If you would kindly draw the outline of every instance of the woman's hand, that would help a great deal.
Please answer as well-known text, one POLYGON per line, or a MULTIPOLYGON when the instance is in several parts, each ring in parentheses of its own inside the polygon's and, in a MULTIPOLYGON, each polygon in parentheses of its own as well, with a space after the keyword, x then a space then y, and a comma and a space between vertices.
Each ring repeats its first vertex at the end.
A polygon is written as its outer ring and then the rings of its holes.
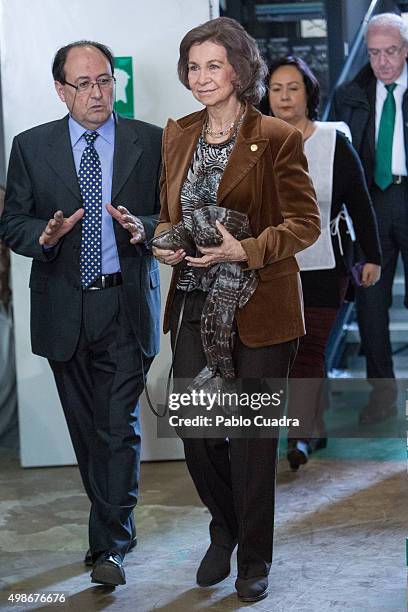
POLYGON ((174 266, 181 262, 185 258, 186 254, 184 250, 180 249, 176 251, 160 249, 153 247, 153 254, 156 259, 161 263, 168 264, 166 265, 174 266))
POLYGON ((370 263, 366 263, 363 268, 361 280, 362 286, 366 288, 374 285, 380 279, 381 271, 381 267, 375 264, 370 263))
POLYGON ((203 253, 203 257, 198 258, 189 256, 186 257, 187 265, 193 267, 208 267, 217 263, 225 261, 233 261, 237 262, 242 261, 247 261, 247 255, 240 242, 233 237, 224 227, 219 221, 216 221, 217 228, 222 235, 223 241, 220 246, 208 247, 199 247, 200 252, 203 253))

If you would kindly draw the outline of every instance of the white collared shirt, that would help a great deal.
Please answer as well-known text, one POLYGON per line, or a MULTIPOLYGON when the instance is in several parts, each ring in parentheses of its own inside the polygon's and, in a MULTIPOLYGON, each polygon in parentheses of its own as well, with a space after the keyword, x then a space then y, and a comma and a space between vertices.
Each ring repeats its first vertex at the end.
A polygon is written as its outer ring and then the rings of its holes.
MULTIPOLYGON (((402 109, 402 102, 403 96, 407 88, 407 64, 405 63, 402 73, 395 82, 397 86, 394 90, 394 97, 396 105, 396 114, 393 141, 392 166, 392 175, 407 175, 406 157, 404 142, 404 127, 402 109)), ((377 142, 380 122, 383 106, 388 93, 386 87, 382 81, 377 80, 376 91, 376 105, 375 122, 376 144, 377 142)))

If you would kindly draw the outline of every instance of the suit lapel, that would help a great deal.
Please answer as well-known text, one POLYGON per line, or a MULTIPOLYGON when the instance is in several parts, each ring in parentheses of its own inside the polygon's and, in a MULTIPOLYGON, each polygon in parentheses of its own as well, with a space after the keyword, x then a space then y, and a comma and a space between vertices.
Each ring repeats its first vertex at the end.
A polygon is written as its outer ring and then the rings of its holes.
POLYGON ((68 126, 68 115, 57 123, 51 135, 48 145, 48 149, 46 153, 46 158, 47 162, 77 200, 82 203, 82 199, 80 191, 75 166, 68 126))
POLYGON ((181 207, 179 206, 181 189, 191 163, 192 159, 201 131, 206 111, 202 111, 195 115, 193 122, 183 127, 177 122, 169 120, 164 136, 165 140, 165 146, 166 182, 168 193, 168 201, 175 204, 176 208, 171 211, 172 224, 181 221, 181 207))
MULTIPOLYGON (((201 131, 205 116, 205 111, 201 111, 181 120, 181 122, 169 121, 164 135, 165 141, 166 182, 168 191, 168 201, 175 204, 178 208, 170 211, 172 223, 176 223, 181 220, 181 210, 179 205, 181 189, 189 168, 201 131)), ((217 204, 220 205, 225 198, 259 160, 268 144, 268 140, 261 137, 260 127, 261 114, 247 106, 246 114, 235 144, 225 169, 218 189, 217 204)))
POLYGON ((369 147, 370 155, 373 161, 375 158, 375 124, 376 102, 376 78, 370 80, 367 91, 367 95, 370 107, 369 119, 367 126, 367 139, 369 147))
POLYGON ((238 134, 236 143, 233 148, 222 176, 217 195, 217 203, 219 206, 226 197, 256 164, 262 155, 268 145, 268 140, 261 137, 261 115, 250 107, 247 107, 246 114, 240 130, 238 134))
POLYGON ((143 152, 143 148, 136 130, 135 122, 126 122, 118 118, 116 126, 115 137, 115 146, 113 166, 112 191, 112 202, 114 202, 133 169, 139 160, 143 152), (130 125, 134 129, 129 129, 130 125))

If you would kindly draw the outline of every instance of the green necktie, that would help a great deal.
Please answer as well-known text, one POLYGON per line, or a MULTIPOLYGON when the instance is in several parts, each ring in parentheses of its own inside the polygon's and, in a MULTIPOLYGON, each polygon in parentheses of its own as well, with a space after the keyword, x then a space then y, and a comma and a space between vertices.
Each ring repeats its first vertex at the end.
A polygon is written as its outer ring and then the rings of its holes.
POLYGON ((392 151, 393 139, 396 111, 396 106, 393 92, 396 86, 396 83, 385 85, 388 92, 383 106, 378 135, 376 151, 375 172, 374 176, 375 182, 383 191, 392 184, 392 151))

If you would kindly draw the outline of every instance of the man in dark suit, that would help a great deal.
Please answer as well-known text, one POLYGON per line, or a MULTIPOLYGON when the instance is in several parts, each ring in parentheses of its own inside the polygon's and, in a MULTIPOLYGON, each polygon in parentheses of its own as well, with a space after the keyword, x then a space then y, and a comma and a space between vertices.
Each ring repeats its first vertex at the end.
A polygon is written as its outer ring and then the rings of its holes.
POLYGON ((70 112, 65 118, 30 129, 14 138, 10 159, 4 212, 0 221, 0 235, 15 252, 33 259, 30 281, 31 295, 31 331, 33 352, 47 358, 52 368, 85 488, 91 503, 89 530, 90 551, 86 560, 93 563, 92 582, 114 585, 125 584, 123 557, 136 543, 133 509, 137 501, 140 454, 139 399, 150 364, 159 347, 159 270, 145 243, 153 234, 159 207, 158 187, 160 170, 161 129, 150 124, 116 117, 113 112, 114 91, 113 58, 109 49, 100 43, 81 41, 59 49, 54 59, 53 70, 56 91, 70 112))
MULTIPOLYGON (((360 415, 361 424, 378 423, 396 414, 397 388, 395 382, 389 328, 389 311, 392 301, 392 288, 398 256, 401 252, 404 265, 406 290, 408 285, 408 117, 407 69, 408 39, 408 27, 399 15, 384 13, 371 18, 366 31, 366 40, 369 62, 353 80, 339 87, 335 95, 335 118, 347 122, 352 132, 354 146, 358 152, 362 161, 377 217, 383 257, 382 275, 379 282, 367 289, 361 288, 357 291, 356 300, 358 321, 367 365, 367 377, 371 379, 372 389, 369 402, 360 415)), ((408 300, 406 296, 404 305, 408 307, 408 300)))

